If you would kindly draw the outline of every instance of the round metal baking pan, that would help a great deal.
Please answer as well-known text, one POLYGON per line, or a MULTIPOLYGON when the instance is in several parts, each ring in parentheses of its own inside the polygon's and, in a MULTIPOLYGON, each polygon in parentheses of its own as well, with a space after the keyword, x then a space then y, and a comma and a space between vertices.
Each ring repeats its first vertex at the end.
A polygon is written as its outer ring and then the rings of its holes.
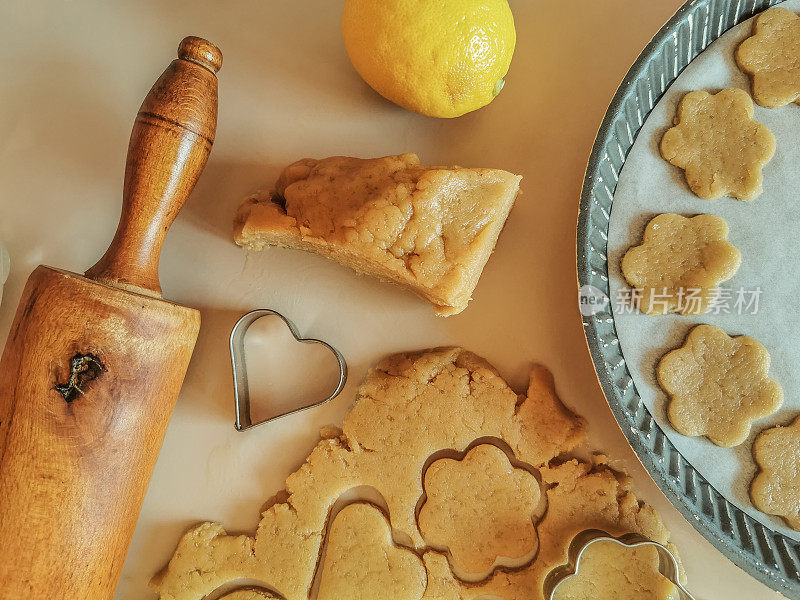
POLYGON ((693 58, 730 28, 775 4, 779 0, 690 0, 676 13, 647 46, 624 78, 607 111, 592 149, 581 195, 577 235, 578 280, 582 299, 602 300, 582 309, 584 328, 590 352, 603 390, 613 412, 628 440, 651 475, 670 500, 696 529, 739 567, 772 588, 792 598, 800 599, 800 544, 753 519, 730 502, 705 480, 671 443, 642 402, 620 348, 610 302, 603 302, 609 295, 607 244, 610 214, 619 173, 645 119, 666 90, 693 58))

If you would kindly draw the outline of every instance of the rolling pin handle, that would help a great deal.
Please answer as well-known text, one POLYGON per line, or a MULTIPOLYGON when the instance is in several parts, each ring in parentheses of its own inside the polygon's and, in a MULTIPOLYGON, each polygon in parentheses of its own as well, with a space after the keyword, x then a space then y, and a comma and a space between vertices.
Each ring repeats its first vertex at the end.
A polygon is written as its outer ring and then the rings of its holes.
POLYGON ((122 212, 116 233, 105 255, 85 273, 86 277, 104 284, 155 297, 161 297, 158 268, 162 245, 169 228, 191 192, 206 163, 215 137, 217 113, 217 79, 215 74, 222 66, 222 54, 216 46, 201 38, 190 36, 180 42, 177 59, 172 61, 144 99, 132 129, 126 164, 122 212))

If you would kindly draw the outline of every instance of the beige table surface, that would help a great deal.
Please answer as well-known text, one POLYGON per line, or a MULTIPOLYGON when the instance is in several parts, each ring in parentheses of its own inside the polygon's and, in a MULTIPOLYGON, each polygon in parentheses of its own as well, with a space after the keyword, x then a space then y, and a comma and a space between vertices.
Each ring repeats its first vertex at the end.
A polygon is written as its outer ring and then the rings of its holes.
POLYGON ((173 56, 178 42, 186 33, 207 36, 224 50, 217 143, 204 176, 169 236, 162 259, 162 280, 166 297, 201 308, 205 325, 144 506, 116 598, 123 600, 152 598, 146 581, 167 561, 182 531, 197 520, 218 520, 234 531, 251 531, 257 523, 259 508, 309 452, 320 425, 339 422, 367 368, 387 352, 458 343, 488 357, 517 389, 523 389, 531 361, 543 362, 553 370, 563 400, 590 420, 591 446, 608 451, 615 465, 633 474, 639 495, 660 509, 682 554, 692 589, 704 600, 766 600, 779 597, 736 568, 699 535, 663 497, 626 444, 601 393, 589 359, 576 306, 575 229, 578 196, 589 151, 603 113, 620 79, 645 44, 680 4, 678 0, 512 0, 518 31, 518 46, 505 90, 489 108, 454 121, 429 120, 394 107, 369 90, 351 69, 339 35, 340 0, 87 2, 5 0, 0 7, 2 93, 0 97, 0 236, 12 254, 12 270, 0 312, 0 338, 5 338, 25 279, 39 262, 83 272, 103 252, 118 219, 124 160, 132 120, 147 89, 173 56), (351 273, 318 257, 281 249, 250 255, 230 243, 231 217, 242 196, 272 183, 280 167, 300 157, 345 154, 369 156, 415 151, 427 162, 500 167, 524 174, 523 192, 467 312, 444 321, 413 296, 351 273), (225 338, 238 315, 256 306, 277 308, 293 318, 303 332, 337 344, 352 366, 347 390, 330 405, 243 435, 233 430, 231 373, 225 338))

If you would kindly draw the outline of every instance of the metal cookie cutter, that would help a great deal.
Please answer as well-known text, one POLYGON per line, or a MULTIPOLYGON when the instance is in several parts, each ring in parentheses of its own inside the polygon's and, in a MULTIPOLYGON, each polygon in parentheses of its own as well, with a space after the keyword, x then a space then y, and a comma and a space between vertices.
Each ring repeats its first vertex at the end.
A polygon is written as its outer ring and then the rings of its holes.
POLYGON ((680 571, 677 559, 671 551, 663 545, 638 534, 626 534, 615 538, 605 531, 597 530, 586 530, 575 536, 568 550, 568 562, 550 572, 546 578, 543 586, 545 595, 548 600, 553 600, 556 592, 560 585, 573 577, 579 572, 581 560, 585 551, 593 544, 599 542, 609 541, 625 547, 632 548, 643 546, 652 546, 657 550, 659 558, 659 572, 677 587, 678 595, 678 600, 696 600, 693 596, 686 590, 679 580, 680 571))
POLYGON ((344 388, 347 378, 347 366, 344 358, 338 350, 323 340, 318 339, 301 337, 294 323, 278 312, 268 309, 260 309, 249 312, 239 319, 232 330, 230 338, 230 348, 233 372, 235 404, 235 428, 239 431, 244 431, 262 424, 308 409, 323 405, 336 397, 344 388), (288 411, 254 423, 252 421, 250 411, 250 396, 246 365, 244 341, 247 330, 255 321, 266 316, 278 316, 286 325, 297 342, 305 343, 320 344, 330 350, 338 362, 339 370, 339 381, 332 393, 327 398, 288 411))

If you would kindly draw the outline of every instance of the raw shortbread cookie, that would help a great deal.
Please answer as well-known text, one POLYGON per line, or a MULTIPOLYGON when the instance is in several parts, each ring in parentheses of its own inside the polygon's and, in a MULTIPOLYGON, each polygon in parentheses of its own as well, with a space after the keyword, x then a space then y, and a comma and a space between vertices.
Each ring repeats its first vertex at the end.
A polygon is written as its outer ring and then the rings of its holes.
POLYGON ((705 313, 710 309, 719 284, 732 278, 741 264, 741 253, 727 241, 728 225, 723 219, 714 215, 700 215, 690 218, 674 214, 661 214, 651 220, 646 227, 641 245, 629 249, 623 258, 621 266, 623 275, 630 286, 636 290, 636 305, 642 311, 652 315, 676 312, 687 315, 705 313))
POLYGON ((753 103, 746 91, 735 89, 726 89, 712 95, 704 91, 689 92, 680 102, 674 126, 665 133, 661 141, 661 153, 666 160, 685 171, 686 180, 692 191, 702 199, 715 199, 725 195, 744 200, 752 200, 762 192, 762 168, 773 156, 775 149, 775 137, 767 127, 753 119, 754 112, 753 103))
POLYGON ((259 251, 268 246, 283 246, 316 252, 355 270, 407 288, 434 304, 437 314, 444 316, 457 314, 466 308, 518 193, 521 177, 502 170, 434 167, 422 166, 414 153, 373 159, 334 157, 321 160, 305 159, 286 167, 276 184, 275 197, 260 193, 246 200, 236 215, 234 238, 238 245, 259 251))
POLYGON ((658 382, 670 398, 668 409, 669 420, 679 433, 692 437, 705 435, 715 444, 726 447, 739 445, 747 439, 753 421, 774 413, 782 405, 783 393, 781 386, 768 376, 770 357, 764 346, 754 339, 746 336, 729 337, 720 327, 700 325, 692 329, 682 347, 671 351, 662 358, 657 368, 658 382))
POLYGON ((665 577, 659 574, 659 557, 657 551, 651 547, 627 548, 613 542, 606 541, 593 544, 582 555, 577 573, 560 585, 553 596, 553 600, 654 600, 666 598, 677 598, 675 586, 665 577))
POLYGON ((775 108, 800 100, 800 18, 794 13, 784 8, 775 7, 762 12, 755 21, 754 35, 741 43, 736 52, 736 58, 740 68, 751 76, 753 96, 759 105, 769 108, 775 108))
POLYGON ((756 438, 753 451, 755 459, 761 470, 752 483, 750 492, 754 505, 763 512, 783 517, 792 529, 800 530, 800 416, 788 427, 774 427, 763 432, 756 438))
POLYGON ((389 525, 381 511, 370 504, 356 503, 347 506, 340 511, 331 524, 317 600, 373 600, 379 598, 390 598, 394 600, 420 600, 426 588, 426 570, 421 559, 412 551, 394 545, 389 525))
POLYGON ((428 574, 424 598, 428 600, 465 600, 493 594, 508 600, 542 600, 542 583, 550 569, 564 562, 568 543, 577 532, 587 528, 600 528, 617 535, 631 530, 666 544, 669 535, 657 514, 630 494, 628 478, 601 464, 592 465, 574 460, 552 466, 551 461, 584 441, 584 423, 562 405, 553 391, 552 378, 543 368, 534 368, 527 398, 512 391, 493 368, 478 356, 454 347, 412 354, 400 354, 387 358, 368 374, 340 431, 327 431, 300 469, 288 477, 284 498, 264 511, 255 536, 228 536, 220 525, 205 523, 190 530, 181 540, 168 567, 151 582, 161 600, 198 600, 230 581, 243 578, 256 579, 288 600, 307 600, 315 573, 330 509, 348 490, 370 485, 385 500, 392 527, 400 540, 407 536, 422 556, 428 574), (497 438, 505 442, 518 460, 537 468, 547 489, 548 511, 537 525, 541 544, 536 559, 524 569, 509 571, 497 570, 481 584, 464 584, 454 576, 444 555, 427 548, 417 528, 415 510, 423 494, 422 473, 431 456, 444 451, 461 452, 483 438, 497 438))
POLYGON ((473 448, 460 460, 445 458, 433 462, 425 473, 424 484, 426 498, 418 517, 419 528, 423 538, 429 546, 438 550, 449 550, 456 567, 469 574, 483 574, 490 570, 499 556, 514 559, 521 558, 535 550, 537 543, 534 519, 539 519, 540 485, 530 472, 513 466, 504 452, 496 446, 483 444, 473 448))

